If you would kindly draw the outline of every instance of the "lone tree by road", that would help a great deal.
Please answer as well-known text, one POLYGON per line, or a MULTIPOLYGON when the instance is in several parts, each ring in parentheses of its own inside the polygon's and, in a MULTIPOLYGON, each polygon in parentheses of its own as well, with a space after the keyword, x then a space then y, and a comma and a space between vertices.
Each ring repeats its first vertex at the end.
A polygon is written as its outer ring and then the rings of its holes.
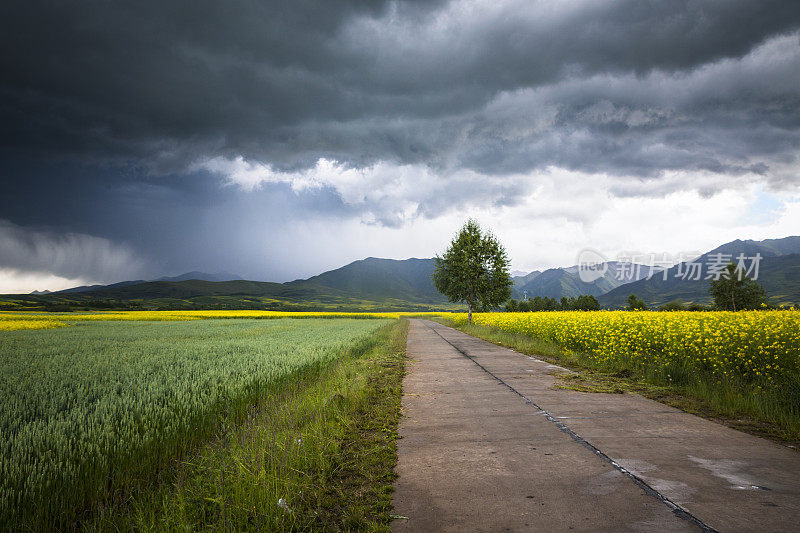
POLYGON ((435 257, 435 269, 432 277, 435 287, 452 302, 465 302, 468 306, 468 324, 472 322, 472 310, 485 310, 500 306, 510 298, 512 282, 509 272, 509 261, 505 250, 498 240, 489 232, 484 233, 476 221, 469 218, 443 255, 435 257))
POLYGON ((734 311, 740 310, 757 309, 767 304, 766 292, 760 284, 746 276, 743 270, 732 262, 727 265, 726 269, 718 279, 711 281, 709 289, 714 301, 715 309, 734 311))

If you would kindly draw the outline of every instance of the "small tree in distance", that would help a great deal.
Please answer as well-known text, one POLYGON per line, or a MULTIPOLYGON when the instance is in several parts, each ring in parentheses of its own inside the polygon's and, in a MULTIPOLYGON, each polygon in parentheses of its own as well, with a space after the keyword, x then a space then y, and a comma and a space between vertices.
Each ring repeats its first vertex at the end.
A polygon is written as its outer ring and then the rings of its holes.
POLYGON ((435 257, 435 268, 432 277, 435 287, 452 302, 465 302, 468 307, 468 323, 472 323, 473 310, 485 310, 500 306, 510 298, 512 282, 509 272, 509 261, 505 250, 498 240, 489 232, 483 233, 477 221, 468 219, 443 255, 435 257))
POLYGON ((714 305, 716 309, 735 311, 740 310, 757 309, 766 304, 767 300, 766 292, 760 284, 746 276, 744 272, 731 261, 719 279, 711 281, 709 289, 714 301, 714 305))
POLYGON ((627 308, 629 311, 642 310, 647 310, 647 305, 644 301, 634 294, 631 294, 627 300, 627 308))

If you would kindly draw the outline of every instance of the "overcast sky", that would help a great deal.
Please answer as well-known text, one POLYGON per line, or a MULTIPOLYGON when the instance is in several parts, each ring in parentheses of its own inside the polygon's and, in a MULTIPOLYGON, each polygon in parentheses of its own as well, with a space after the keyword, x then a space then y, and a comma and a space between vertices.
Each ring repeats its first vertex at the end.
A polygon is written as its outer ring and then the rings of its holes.
POLYGON ((593 247, 612 257, 623 251, 662 252, 704 251, 736 238, 774 238, 800 234, 800 1, 569 1, 500 0, 435 2, 366 0, 51 2, 9 0, 0 5, 0 147, 0 292, 58 289, 79 284, 174 275, 188 270, 229 271, 251 279, 282 281, 308 276, 369 256, 401 258, 439 254, 468 215, 500 237, 518 270, 571 265, 582 248, 593 247))

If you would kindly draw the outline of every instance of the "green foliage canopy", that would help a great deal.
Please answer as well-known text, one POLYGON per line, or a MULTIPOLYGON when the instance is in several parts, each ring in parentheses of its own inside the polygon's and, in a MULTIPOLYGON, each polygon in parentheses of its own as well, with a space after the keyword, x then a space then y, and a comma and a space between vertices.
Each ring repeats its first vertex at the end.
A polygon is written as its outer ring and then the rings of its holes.
POLYGON ((718 279, 711 281, 709 289, 714 301, 715 309, 731 311, 758 309, 767 305, 767 297, 764 288, 757 282, 747 277, 744 271, 731 262, 727 265, 726 269, 718 279))
POLYGON ((635 294, 631 294, 627 300, 627 309, 631 311, 638 310, 647 310, 647 304, 635 294))
POLYGON ((685 311, 689 308, 683 303, 681 299, 674 299, 659 307, 659 310, 668 312, 671 311, 685 311))
POLYGON ((582 311, 599 310, 600 305, 597 299, 591 295, 580 295, 576 298, 561 297, 560 301, 554 298, 537 296, 532 299, 526 299, 519 301, 513 299, 509 300, 505 307, 506 312, 527 312, 550 311, 569 311, 578 310, 582 311))
POLYGON ((488 310, 502 305, 510 297, 512 282, 509 272, 509 259, 504 248, 493 234, 483 232, 476 221, 468 219, 443 255, 435 257, 435 267, 432 277, 435 287, 452 302, 464 302, 468 305, 470 323, 472 310, 488 310))

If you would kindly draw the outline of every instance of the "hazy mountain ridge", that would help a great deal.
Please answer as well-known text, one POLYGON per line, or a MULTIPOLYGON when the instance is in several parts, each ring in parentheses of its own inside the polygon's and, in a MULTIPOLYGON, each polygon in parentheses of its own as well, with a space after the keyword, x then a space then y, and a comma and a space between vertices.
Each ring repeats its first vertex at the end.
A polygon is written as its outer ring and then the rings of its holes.
POLYGON ((161 277, 149 281, 182 281, 195 280, 221 282, 226 281, 244 280, 242 276, 225 271, 216 273, 208 273, 197 271, 193 271, 170 277, 161 277))
MULTIPOLYGON (((132 280, 119 282, 106 285, 98 284, 87 286, 81 286, 70 288, 54 292, 63 293, 75 293, 95 291, 118 288, 150 282, 167 281, 186 281, 190 280, 213 281, 230 281, 243 279, 242 277, 228 272, 213 273, 213 274, 196 271, 192 271, 172 277, 166 276, 151 280, 132 280)), ((42 294, 35 290, 32 294, 42 294)))
MULTIPOLYGON (((133 285, 137 285, 143 283, 147 283, 147 280, 132 280, 128 281, 124 281, 107 285, 102 285, 98 284, 87 286, 80 286, 53 292, 53 294, 66 293, 79 293, 96 291, 100 291, 105 289, 118 288, 133 285)), ((38 294, 35 290, 32 294, 38 294)))
POLYGON ((221 276, 194 272, 171 278, 161 278, 155 281, 133 280, 102 286, 79 287, 45 295, 20 295, 21 299, 31 305, 79 305, 83 302, 132 302, 146 307, 191 308, 231 308, 304 309, 315 308, 356 310, 360 308, 398 310, 452 309, 459 306, 451 303, 434 288, 431 277, 434 267, 434 260, 413 258, 405 260, 366 258, 310 278, 281 283, 242 280, 212 281, 195 278, 221 276))
POLYGON ((569 267, 548 269, 543 272, 536 271, 530 275, 523 278, 514 278, 513 298, 524 299, 526 295, 531 298, 538 296, 560 299, 562 297, 576 297, 582 294, 597 296, 604 294, 623 284, 640 279, 648 274, 650 268, 645 265, 615 261, 605 262, 604 275, 590 282, 583 281, 579 274, 579 265, 574 265, 569 267))
MULTIPOLYGON (((235 279, 219 281, 198 278, 237 277, 229 273, 208 274, 196 271, 152 281, 133 280, 102 286, 78 287, 48 294, 15 295, 10 301, 32 306, 63 304, 80 305, 87 302, 108 301, 174 308, 269 308, 404 309, 454 308, 435 288, 431 279, 435 260, 412 258, 404 260, 384 259, 369 257, 312 277, 284 283, 264 282, 235 279)), ((577 265, 532 272, 513 278, 512 296, 516 298, 543 296, 558 298, 589 294, 597 297, 605 308, 623 307, 628 296, 633 292, 652 306, 678 298, 688 302, 709 303, 708 280, 685 280, 674 276, 686 264, 673 266, 665 272, 649 276, 648 266, 614 261, 609 261, 603 275, 590 282, 581 281, 577 265)), ((703 262, 715 254, 762 256, 758 281, 762 283, 775 303, 784 304, 800 303, 800 236, 761 241, 739 240, 726 243, 698 257, 694 262, 703 262)))
POLYGON ((737 240, 729 242, 701 255, 692 261, 673 266, 664 273, 657 274, 649 279, 642 279, 616 288, 597 298, 604 307, 623 307, 629 294, 635 294, 652 306, 661 305, 676 298, 688 302, 707 304, 711 303, 711 297, 708 291, 710 280, 705 279, 705 270, 701 279, 683 279, 678 274, 687 270, 687 264, 692 263, 703 265, 715 259, 716 254, 723 254, 735 262, 739 254, 749 257, 761 256, 757 281, 763 285, 768 295, 775 304, 800 304, 800 237, 794 236, 781 239, 768 239, 763 241, 745 240, 737 240))

